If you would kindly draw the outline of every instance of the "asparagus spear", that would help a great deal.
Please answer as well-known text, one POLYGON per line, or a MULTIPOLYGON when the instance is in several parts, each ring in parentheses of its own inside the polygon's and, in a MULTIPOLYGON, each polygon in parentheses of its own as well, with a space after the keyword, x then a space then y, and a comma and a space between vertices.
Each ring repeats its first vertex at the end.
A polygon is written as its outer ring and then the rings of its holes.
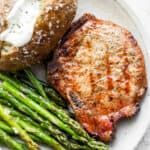
POLYGON ((95 149, 105 150, 108 149, 103 143, 99 142, 100 143, 96 144, 95 140, 93 144, 93 138, 91 142, 90 140, 78 135, 78 134, 71 129, 67 124, 65 124, 60 120, 52 114, 39 105, 33 101, 28 97, 26 96, 15 88, 10 84, 7 82, 3 82, 2 85, 2 87, 13 95, 19 100, 25 104, 29 107, 34 110, 41 115, 57 126, 61 129, 69 134, 74 139, 82 142, 85 143, 92 148, 95 149))
POLYGON ((3 99, 0 98, 0 103, 4 105, 11 106, 11 105, 7 100, 3 99))
MULTIPOLYGON (((76 131, 78 133, 82 136, 84 137, 80 138, 74 137, 73 138, 81 141, 87 143, 87 145, 88 145, 93 148, 99 149, 99 147, 105 147, 105 149, 108 149, 107 146, 106 147, 103 143, 96 141, 90 137, 89 136, 80 126, 77 122, 75 123, 76 122, 72 122, 73 125, 75 125, 76 131), (85 134, 82 134, 83 133, 85 134), (88 139, 85 139, 86 138, 88 139)), ((0 79, 5 80, 6 80, 12 84, 16 87, 19 88, 18 84, 15 83, 17 82, 14 82, 9 78, 1 74, 0 75, 0 79)), ((70 118, 68 117, 68 119, 72 119, 70 118)), ((72 120, 74 121, 73 118, 72 120)))
POLYGON ((23 141, 25 141, 25 142, 31 150, 35 150, 39 149, 38 145, 35 143, 25 131, 25 130, 20 127, 13 119, 8 113, 10 112, 5 111, 2 106, 1 104, 0 106, 0 118, 4 120, 6 122, 19 134, 23 141))
MULTIPOLYGON (((88 150, 88 147, 86 146, 81 146, 75 143, 74 143, 68 139, 68 137, 62 132, 55 127, 55 126, 48 122, 43 119, 42 122, 40 119, 40 126, 44 129, 48 130, 49 132, 52 136, 55 135, 55 138, 62 144, 66 147, 69 149, 67 150, 78 150, 83 149, 88 150)), ((34 122, 34 126, 36 124, 38 126, 35 122, 28 117, 14 110, 12 110, 11 109, 10 114, 16 117, 25 118, 27 121, 32 122, 32 125, 34 122)), ((7 131, 12 134, 13 132, 9 127, 4 124, 3 126, 3 122, 0 121, 0 128, 1 128, 7 131)), ((37 139, 37 138, 31 135, 30 136, 34 138, 31 138, 38 142, 40 141, 38 140, 37 139)), ((8 100, 1 100, 3 102, 5 101, 4 105, 5 103, 6 105, 6 101, 8 100)), ((19 106, 22 107, 21 105, 22 105, 20 102, 19 106)), ((38 117, 36 120, 39 121, 38 117)), ((30 112, 28 113, 27 111, 27 114, 30 114, 30 112)), ((9 106, 8 104, 7 106, 9 106)))
POLYGON ((41 96, 42 96, 47 99, 48 99, 48 98, 45 92, 43 87, 38 80, 37 81, 35 77, 32 73, 31 70, 27 69, 29 70, 25 69, 27 70, 24 70, 26 74, 30 80, 31 82, 37 90, 41 96))
MULTIPOLYGON (((83 146, 73 142, 74 141, 70 141, 64 133, 59 130, 54 126, 48 122, 47 122, 43 120, 41 124, 40 123, 40 127, 43 129, 45 129, 49 131, 50 135, 54 136, 58 141, 59 142, 63 145, 69 150, 89 150, 91 149, 87 146, 83 145, 83 146)), ((28 122, 31 124, 32 124, 37 127, 39 126, 39 124, 38 124, 32 120, 32 119, 22 114, 17 111, 13 110, 11 110, 10 113, 12 115, 15 117, 19 117, 28 122)))
MULTIPOLYGON (((71 126, 79 135, 89 139, 90 143, 89 141, 89 146, 90 144, 93 148, 93 145, 104 145, 103 143, 99 142, 96 141, 91 138, 87 133, 80 125, 80 124, 71 118, 61 109, 56 108, 56 106, 52 107, 53 105, 49 103, 50 104, 45 105, 47 104, 44 104, 45 108, 47 106, 50 111, 55 112, 55 116, 56 114, 59 119, 60 119, 64 118, 63 119, 62 121, 67 124, 71 126)), ((38 89, 38 87, 39 86, 43 87, 42 86, 43 83, 39 81, 36 77, 31 71, 32 70, 29 70, 26 72, 28 75, 29 80, 33 83, 36 82, 38 82, 38 85, 37 87, 37 84, 33 84, 36 89, 38 89)), ((33 94, 29 95, 34 99, 36 100, 37 99, 42 102, 42 100, 38 99, 39 98, 35 95, 31 95, 33 94)))
POLYGON ((46 93, 49 97, 51 99, 54 101, 56 101, 54 102, 64 108, 67 108, 67 105, 65 101, 59 96, 55 90, 47 86, 48 87, 44 87, 46 93))
MULTIPOLYGON (((13 129, 4 122, 5 121, 0 121, 0 130, 2 130, 6 132, 7 134, 12 135, 16 135, 16 134, 13 129)), ((41 140, 37 137, 31 134, 30 133, 30 137, 35 141, 39 143, 41 143, 41 140)))
MULTIPOLYGON (((53 148, 57 150, 65 150, 55 139, 50 137, 50 136, 45 133, 44 132, 44 131, 39 128, 37 124, 35 127, 35 124, 33 124, 29 123, 29 121, 22 118, 21 120, 22 114, 21 117, 17 116, 18 117, 13 117, 11 114, 13 110, 7 107, 3 106, 3 110, 5 112, 7 112, 7 116, 9 116, 9 118, 21 126, 25 131, 34 135, 43 141, 43 143, 47 144, 53 148)), ((1 108, 2 106, 3 105, 0 105, 1 108)), ((6 127, 5 128, 6 130, 6 127)), ((8 132, 8 129, 7 130, 8 132)))
POLYGON ((45 83, 37 79, 37 78, 32 72, 29 68, 28 70, 25 70, 25 72, 28 78, 32 84, 35 89, 37 89, 37 90, 42 97, 48 100, 50 99, 47 97, 47 94, 51 96, 49 97, 51 97, 55 100, 61 101, 61 105, 62 103, 64 104, 65 102, 62 102, 62 99, 58 95, 55 90, 54 90, 51 88, 45 87, 46 85, 45 83))
POLYGON ((0 89, 0 97, 4 98, 5 100, 6 101, 2 100, 1 99, 1 103, 4 104, 4 103, 8 105, 9 105, 9 103, 13 105, 11 106, 13 106, 17 109, 26 114, 30 116, 34 119, 40 121, 44 120, 35 112, 25 105, 19 101, 11 95, 6 91, 1 88, 0 89))
MULTIPOLYGON (((90 150, 90 148, 84 145, 83 146, 73 142, 69 140, 68 139, 66 135, 62 132, 57 129, 52 125, 47 122, 47 123, 43 121, 44 122, 40 124, 40 127, 49 131, 50 131, 51 135, 55 137, 58 141, 59 142, 63 145, 69 150, 90 150)), ((13 109, 11 109, 5 106, 2 107, 8 110, 6 111, 9 111, 9 114, 17 118, 22 118, 22 120, 23 120, 35 126, 33 127, 39 128, 39 124, 38 124, 35 122, 30 118, 13 109)), ((0 129, 2 129, 8 133, 10 134, 14 134, 14 130, 12 130, 7 124, 2 121, 0 121, 0 129)), ((30 134, 31 138, 35 141, 39 143, 45 143, 41 141, 40 138, 32 134, 30 134)))
POLYGON ((64 123, 69 124, 69 126, 77 132, 78 132, 78 134, 84 137, 88 137, 89 138, 88 134, 83 130, 79 123, 78 123, 68 116, 68 115, 65 110, 62 109, 56 105, 52 102, 48 101, 42 97, 41 97, 24 86, 22 86, 22 84, 17 81, 13 80, 10 78, 2 74, 0 74, 0 79, 3 80, 7 81, 13 85, 18 89, 25 93, 31 98, 35 101, 39 103, 44 107, 48 109, 52 112, 55 113, 60 120, 63 120, 64 123))
POLYGON ((66 149, 62 147, 64 146, 62 146, 53 138, 46 134, 39 128, 35 127, 29 123, 24 121, 20 119, 18 119, 16 120, 19 125, 20 123, 20 127, 21 126, 28 132, 36 136, 42 140, 43 142, 44 143, 48 145, 57 150, 64 150, 66 149))
MULTIPOLYGON (((52 124, 48 122, 43 119, 42 121, 37 118, 37 120, 40 124, 41 129, 42 128, 48 130, 50 134, 56 138, 60 143, 66 147, 67 147, 68 150, 78 150, 82 149, 83 150, 83 149, 87 150, 90 149, 86 146, 84 146, 78 145, 79 144, 72 142, 74 141, 69 140, 67 136, 62 132, 58 129, 52 124)), ((13 109, 10 110, 9 108, 9 113, 15 117, 19 117, 22 118, 38 127, 39 125, 39 124, 35 123, 32 119, 28 117, 13 109)), ((7 126, 6 125, 2 126, 3 125, 3 121, 2 124, 0 121, 0 128, 4 129, 5 131, 5 127, 8 132, 9 130, 10 128, 7 126)), ((38 141, 39 143, 39 140, 35 139, 35 137, 32 138, 36 140, 34 141, 38 141)), ((20 108, 22 104, 19 104, 20 108)), ((11 129, 10 132, 8 133, 12 133, 11 131, 12 131, 11 129)), ((31 134, 30 136, 32 137, 31 134)))
POLYGON ((10 148, 10 149, 15 150, 25 150, 26 149, 24 145, 16 141, 11 137, 4 131, 0 129, 0 141, 10 148))
MULTIPOLYGON (((45 85, 47 84, 43 82, 39 80, 39 81, 44 87, 44 89, 46 93, 50 99, 51 100, 55 102, 57 104, 63 108, 67 108, 67 104, 66 103, 58 94, 55 90, 47 85, 45 85)), ((22 79, 20 80, 24 82, 22 83, 24 83, 31 87, 32 88, 34 88, 32 84, 28 81, 24 79, 22 79)))
POLYGON ((61 109, 60 107, 51 101, 50 101, 47 99, 43 98, 37 94, 27 87, 22 85, 19 81, 11 78, 1 73, 0 74, 0 79, 4 81, 6 81, 13 85, 14 87, 28 95, 30 97, 37 102, 38 102, 43 106, 46 108, 48 108, 53 112, 58 111, 56 110, 61 110, 61 111, 63 110, 62 114, 63 113, 68 114, 65 110, 61 109))
MULTIPOLYGON (((43 87, 46 93, 46 94, 50 99, 51 100, 55 102, 57 104, 63 108, 67 108, 67 105, 66 104, 56 91, 51 87, 46 84, 45 82, 38 79, 37 79, 43 87)), ((23 74, 25 73, 20 72, 22 73, 13 74, 13 76, 23 83, 27 85, 29 85, 27 86, 33 89, 34 87, 34 85, 30 82, 29 81, 25 75, 23 74)), ((35 92, 39 92, 37 91, 35 90, 35 92)))
MULTIPOLYGON (((56 150, 65 150, 56 140, 52 138, 48 135, 43 132, 45 131, 42 131, 37 125, 36 127, 30 123, 27 122, 29 121, 24 121, 23 119, 19 118, 20 117, 14 118, 12 116, 13 120, 15 120, 19 125, 20 123, 20 127, 21 125, 23 129, 24 128, 26 131, 27 132, 34 135, 35 136, 32 136, 34 140, 36 138, 37 141, 42 140, 42 143, 46 144, 50 146, 56 150)), ((5 129, 9 134, 10 132, 11 130, 11 133, 15 133, 14 132, 12 129, 3 123, 3 125, 5 125, 5 129)), ((8 108, 6 108, 3 110, 8 111, 8 108)), ((1 130, 1 125, 0 128, 1 130)))
POLYGON ((36 103, 30 98, 26 96, 22 93, 19 91, 14 87, 12 85, 5 81, 6 82, 4 82, 1 84, 3 88, 9 92, 15 97, 23 103, 38 113, 46 119, 47 119, 51 122, 57 126, 61 129, 68 133, 69 134, 74 138, 78 140, 79 139, 83 139, 75 133, 67 124, 65 124, 51 113, 46 110, 42 107, 36 103))
POLYGON ((0 129, 7 132, 9 134, 13 135, 14 134, 14 130, 7 125, 4 121, 0 121, 0 129))

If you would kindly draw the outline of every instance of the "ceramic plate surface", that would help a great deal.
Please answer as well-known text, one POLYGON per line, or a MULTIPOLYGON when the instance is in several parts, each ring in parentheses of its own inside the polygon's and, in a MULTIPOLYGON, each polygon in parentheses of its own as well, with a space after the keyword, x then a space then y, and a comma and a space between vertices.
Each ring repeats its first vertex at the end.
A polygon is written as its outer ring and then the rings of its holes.
MULTIPOLYGON (((78 6, 78 10, 76 18, 77 19, 85 13, 89 12, 93 14, 97 17, 103 19, 110 20, 122 26, 127 28, 128 30, 132 32, 132 33, 138 41, 139 45, 142 47, 145 58, 147 71, 148 79, 149 82, 149 74, 148 74, 150 71, 148 66, 149 62, 148 55, 146 49, 147 48, 145 40, 144 30, 143 28, 138 21, 135 15, 128 6, 123 0, 79 0, 78 6)), ((115 137, 110 145, 110 150, 134 150, 143 136, 149 124, 150 120, 149 113, 150 115, 150 103, 149 99, 150 97, 149 88, 145 97, 142 103, 140 112, 133 118, 130 120, 126 120, 122 121, 118 124, 116 132, 115 137)), ((44 72, 39 65, 33 68, 33 69, 38 76, 42 79, 44 79, 44 72)), ((47 148, 43 148, 41 149, 47 150, 47 148)), ((4 147, 0 149, 4 150, 4 147)))

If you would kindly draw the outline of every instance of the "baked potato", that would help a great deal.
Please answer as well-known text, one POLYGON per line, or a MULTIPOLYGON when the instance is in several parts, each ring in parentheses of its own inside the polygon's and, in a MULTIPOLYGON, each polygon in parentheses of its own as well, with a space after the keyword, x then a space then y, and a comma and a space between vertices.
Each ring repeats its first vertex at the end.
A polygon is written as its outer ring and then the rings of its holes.
POLYGON ((69 27, 75 15, 76 11, 76 0, 4 0, 0 0, 1 7, 0 8, 0 70, 5 71, 15 71, 29 67, 34 64, 40 63, 44 59, 45 59, 50 52, 54 49, 61 38, 69 27))

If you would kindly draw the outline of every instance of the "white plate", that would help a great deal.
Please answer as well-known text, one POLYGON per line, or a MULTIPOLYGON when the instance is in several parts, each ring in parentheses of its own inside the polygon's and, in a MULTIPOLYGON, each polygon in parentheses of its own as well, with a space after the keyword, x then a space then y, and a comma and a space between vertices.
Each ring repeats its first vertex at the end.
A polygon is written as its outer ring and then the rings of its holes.
MULTIPOLYGON (((150 82, 149 77, 149 73, 150 71, 148 67, 149 62, 148 57, 147 50, 146 52, 147 44, 146 46, 147 41, 145 41, 145 34, 143 30, 143 28, 137 19, 135 15, 128 6, 123 0, 79 0, 78 12, 76 18, 76 19, 84 13, 88 12, 94 14, 96 17, 108 20, 110 20, 125 27, 129 30, 131 31, 138 41, 143 50, 146 62, 146 66, 148 75, 148 79, 150 82)), ((143 136, 150 122, 150 116, 149 118, 150 110, 150 103, 149 99, 150 97, 150 93, 149 88, 141 106, 141 110, 135 117, 130 120, 125 120, 119 123, 117 127, 117 131, 115 137, 112 144, 110 145, 110 149, 113 150, 134 150, 143 136)), ((33 68, 33 69, 40 78, 44 79, 44 74, 43 70, 39 69, 39 65, 33 68)), ((46 150, 46 147, 42 149, 46 150)))

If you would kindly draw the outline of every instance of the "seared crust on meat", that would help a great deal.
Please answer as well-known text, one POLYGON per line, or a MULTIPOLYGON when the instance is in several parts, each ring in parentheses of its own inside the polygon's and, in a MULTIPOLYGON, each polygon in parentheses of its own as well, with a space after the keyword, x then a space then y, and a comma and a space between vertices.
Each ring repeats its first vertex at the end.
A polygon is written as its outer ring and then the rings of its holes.
POLYGON ((120 119, 133 116, 138 110, 140 101, 146 90, 147 86, 144 58, 140 48, 132 34, 124 28, 109 21, 100 20, 89 14, 86 14, 78 21, 74 23, 63 39, 59 47, 55 53, 53 61, 48 64, 48 80, 57 90, 71 105, 76 115, 76 117, 85 129, 91 134, 95 136, 99 136, 103 141, 111 141, 115 125, 120 119))
MULTIPOLYGON (((44 59, 45 59, 50 52, 55 48, 58 42, 62 37, 68 28, 69 28, 72 21, 76 13, 77 4, 77 0, 41 0, 41 12, 36 22, 36 24, 34 30, 33 36, 30 42, 24 46, 19 48, 15 47, 12 45, 1 45, 4 43, 0 43, 0 49, 1 53, 0 62, 0 70, 13 71, 19 70, 32 65, 35 64, 39 63, 44 59)), ((0 0, 0 2, 3 1, 4 5, 8 7, 7 8, 10 12, 10 7, 12 7, 12 3, 10 6, 6 3, 15 0, 0 0)), ((0 32, 5 28, 1 25, 5 25, 4 20, 5 19, 1 20, 0 28, 0 32)), ((1 13, 2 12, 5 14, 6 7, 1 7, 0 10, 1 13)), ((2 14, 0 13, 0 17, 2 14)))

